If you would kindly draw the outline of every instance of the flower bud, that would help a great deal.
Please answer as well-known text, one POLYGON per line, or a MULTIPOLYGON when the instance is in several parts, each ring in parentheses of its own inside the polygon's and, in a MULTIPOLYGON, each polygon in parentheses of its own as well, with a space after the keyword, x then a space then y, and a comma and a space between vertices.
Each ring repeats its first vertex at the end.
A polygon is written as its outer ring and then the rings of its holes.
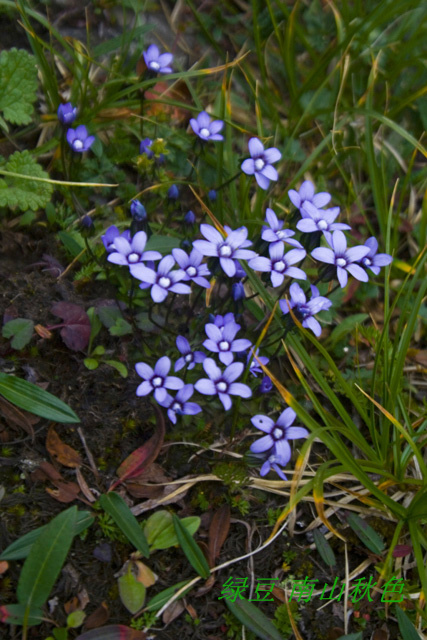
POLYGON ((135 199, 131 201, 130 211, 133 219, 140 222, 145 220, 147 219, 147 215, 146 210, 144 206, 139 200, 135 199))
POLYGON ((77 113, 77 108, 70 103, 66 103, 64 104, 60 104, 57 111, 57 115, 59 120, 62 124, 68 125, 72 123, 76 119, 77 113))
POLYGON ((178 188, 174 183, 169 189, 167 194, 169 199, 172 200, 177 200, 179 196, 179 190, 178 188))
POLYGON ((185 224, 189 225, 193 225, 195 223, 196 219, 196 217, 193 211, 189 210, 185 216, 184 219, 185 224))

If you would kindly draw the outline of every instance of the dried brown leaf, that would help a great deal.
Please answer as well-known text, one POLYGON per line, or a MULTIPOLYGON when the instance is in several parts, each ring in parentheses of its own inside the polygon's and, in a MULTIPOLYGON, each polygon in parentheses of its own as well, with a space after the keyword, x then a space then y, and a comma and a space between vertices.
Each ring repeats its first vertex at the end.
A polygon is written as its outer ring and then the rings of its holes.
POLYGON ((110 614, 107 605, 104 600, 99 607, 91 614, 86 618, 85 623, 83 628, 86 630, 97 628, 105 624, 109 620, 110 614))
POLYGON ((34 330, 36 331, 39 336, 45 339, 50 339, 53 337, 53 333, 47 329, 47 328, 40 324, 38 324, 34 326, 34 330))
POLYGON ((208 558, 209 566, 212 567, 215 565, 215 560, 219 557, 222 545, 223 545, 228 535, 230 524, 230 509, 228 505, 223 505, 214 513, 209 530, 209 545, 208 543, 209 554, 208 558))
POLYGON ((51 426, 48 431, 46 442, 46 448, 52 457, 65 466, 73 468, 81 466, 82 462, 80 455, 77 451, 62 441, 56 432, 53 426, 51 426))
POLYGON ((59 482, 59 481, 55 483, 57 488, 53 489, 46 487, 46 492, 61 503, 69 503, 75 500, 80 492, 80 488, 76 483, 72 482, 59 482))
POLYGON ((185 609, 183 604, 181 600, 176 600, 165 610, 162 616, 162 620, 165 625, 170 624, 174 620, 180 616, 185 609))
POLYGON ((0 413, 1 413, 10 427, 17 426, 21 428, 33 438, 34 438, 34 434, 33 425, 40 421, 40 417, 18 408, 0 395, 0 413))
POLYGON ((92 503, 96 501, 97 498, 94 496, 85 480, 81 471, 77 466, 76 471, 76 478, 79 485, 81 491, 87 500, 92 503))

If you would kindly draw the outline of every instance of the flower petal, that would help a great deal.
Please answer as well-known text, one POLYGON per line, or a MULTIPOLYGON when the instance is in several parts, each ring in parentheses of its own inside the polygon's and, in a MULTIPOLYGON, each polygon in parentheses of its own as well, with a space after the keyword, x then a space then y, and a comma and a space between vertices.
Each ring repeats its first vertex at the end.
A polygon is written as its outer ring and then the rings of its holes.
POLYGON ((197 381, 194 386, 196 390, 200 393, 204 395, 216 395, 217 391, 216 392, 216 387, 212 380, 205 378, 197 381))
POLYGON ((249 175, 253 175, 255 172, 255 165, 253 159, 249 158, 245 159, 241 165, 241 169, 245 174, 249 175))
POLYGON ((264 452, 270 449, 274 444, 274 440, 269 434, 253 442, 250 447, 250 450, 255 453, 259 453, 264 452))
POLYGON ((270 433, 274 427, 275 423, 270 417, 263 415, 258 414, 251 418, 251 423, 257 428, 266 433, 270 433))
POLYGON ((262 155, 264 152, 264 147, 260 140, 258 138, 254 137, 249 140, 248 145, 249 151, 252 158, 262 155))
POLYGON ((232 383, 229 388, 228 391, 229 394, 239 396, 243 398, 249 398, 252 396, 252 392, 250 388, 246 385, 242 383, 232 383))
POLYGON ((286 431, 286 437, 288 440, 304 438, 308 437, 309 433, 307 429, 301 427, 293 426, 289 427, 286 431))
POLYGON ((274 163, 280 160, 282 156, 281 152, 278 149, 273 147, 268 149, 264 151, 264 158, 267 163, 270 164, 274 163))

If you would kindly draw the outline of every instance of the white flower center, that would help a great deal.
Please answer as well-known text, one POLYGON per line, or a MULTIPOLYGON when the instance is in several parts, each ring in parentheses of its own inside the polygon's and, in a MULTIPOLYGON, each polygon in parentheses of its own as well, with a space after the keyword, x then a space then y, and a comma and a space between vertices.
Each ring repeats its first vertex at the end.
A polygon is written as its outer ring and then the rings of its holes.
POLYGON ((346 266, 347 262, 344 258, 338 258, 336 261, 336 265, 340 267, 342 267, 346 266))
POLYGON ((284 238, 285 236, 286 235, 284 230, 280 230, 276 232, 276 236, 280 239, 284 238))
POLYGON ((228 245, 226 244, 224 244, 220 247, 219 252, 220 257, 230 257, 233 252, 232 248, 228 245))
POLYGON ((210 132, 208 128, 204 127, 200 130, 200 136, 207 138, 210 134, 210 132))
POLYGON ((178 402, 174 402, 171 408, 172 408, 172 410, 176 412, 177 411, 181 409, 181 404, 178 402))
POLYGON ((265 164, 264 160, 260 158, 259 158, 254 161, 256 171, 260 171, 264 168, 265 164))
POLYGON ((171 281, 168 277, 164 276, 162 276, 159 280, 158 284, 163 288, 166 289, 171 285, 171 281))
POLYGON ((270 464, 274 464, 279 462, 279 457, 273 454, 274 455, 269 456, 268 461, 270 464))
POLYGON ((221 393, 223 393, 227 390, 228 386, 227 385, 224 381, 219 381, 221 382, 218 382, 216 386, 217 386, 217 390, 221 393))
POLYGON ((160 376, 156 376, 156 377, 152 379, 152 383, 153 387, 159 387, 162 385, 163 381, 161 377, 160 376))
POLYGON ((372 260, 369 258, 365 257, 363 260, 363 264, 366 266, 370 266, 372 264, 372 260))
POLYGON ((149 63, 149 67, 153 70, 158 71, 160 67, 160 64, 156 61, 152 61, 149 63))
POLYGON ((317 225, 319 230, 324 230, 328 228, 328 223, 324 220, 322 219, 318 221, 317 225))
POLYGON ((193 355, 194 354, 191 353, 187 354, 184 358, 185 362, 189 363, 192 362, 193 358, 193 355))
POLYGON ((279 427, 277 427, 273 430, 272 434, 274 438, 278 440, 282 438, 283 436, 283 429, 279 427))
POLYGON ((286 267, 286 263, 282 260, 279 261, 274 264, 274 268, 275 270, 280 272, 284 271, 286 267))
POLYGON ((78 150, 83 149, 84 146, 82 141, 78 139, 75 139, 73 143, 73 146, 75 150, 78 150))
POLYGON ((230 347, 230 343, 224 340, 219 343, 219 347, 220 351, 228 351, 230 347))
POLYGON ((134 252, 130 254, 129 253, 127 260, 128 258, 128 262, 133 263, 138 262, 138 261, 140 257, 138 253, 134 252))
POLYGON ((197 273, 197 269, 193 266, 189 266, 186 271, 188 276, 192 277, 196 275, 197 273))

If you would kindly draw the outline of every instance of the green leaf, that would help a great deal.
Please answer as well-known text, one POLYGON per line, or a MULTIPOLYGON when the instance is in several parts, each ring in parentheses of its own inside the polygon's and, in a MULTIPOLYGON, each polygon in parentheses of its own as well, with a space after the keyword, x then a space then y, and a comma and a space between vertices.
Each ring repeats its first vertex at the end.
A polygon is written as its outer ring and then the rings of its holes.
POLYGON ((336 565, 336 559, 333 551, 326 538, 320 531, 316 529, 313 533, 314 541, 317 549, 323 560, 328 566, 332 567, 336 565))
POLYGON ((419 490, 412 501, 407 509, 407 518, 416 519, 427 518, 427 487, 423 487, 425 488, 419 490))
POLYGON ((356 632, 358 633, 354 633, 341 636, 337 639, 340 640, 363 640, 363 633, 361 632, 356 632))
POLYGON ((379 554, 383 552, 385 546, 383 540, 365 521, 355 514, 352 513, 347 516, 347 521, 348 523, 356 534, 365 545, 369 549, 374 553, 379 554))
POLYGON ((37 71, 35 58, 26 51, 13 48, 8 51, 5 50, 0 53, 0 109, 3 113, 4 118, 10 122, 17 125, 29 124, 32 120, 33 104, 36 99, 37 81, 37 71))
POLYGON ((37 386, 27 381, 11 375, 0 372, 0 394, 18 407, 45 418, 56 422, 69 423, 76 423, 80 422, 79 418, 70 407, 53 395, 37 386))
POLYGON ((129 562, 126 574, 119 577, 118 580, 119 593, 122 603, 131 614, 134 614, 142 608, 145 600, 146 589, 144 585, 138 581, 132 572, 131 562, 130 564, 129 562))
MULTIPOLYGON (((151 515, 146 522, 144 526, 144 531, 151 551, 170 548, 170 547, 179 545, 179 541, 175 532, 171 513, 165 510, 160 510, 151 515)), ((196 516, 192 516, 181 519, 181 523, 188 531, 192 536, 197 531, 200 525, 200 518, 196 516)))
POLYGON ((147 636, 142 631, 138 631, 130 627, 118 624, 115 624, 89 630, 78 636, 75 640, 144 640, 147 636))
POLYGON ((3 326, 2 331, 3 338, 9 338, 13 336, 11 343, 12 348, 19 350, 26 346, 31 340, 33 333, 34 324, 32 320, 24 318, 17 318, 9 321, 3 326))
POLYGON ((151 30, 154 27, 150 25, 143 25, 128 31, 124 30, 123 33, 99 44, 93 50, 93 54, 94 60, 113 52, 127 44, 131 41, 135 42, 136 38, 151 30))
POLYGON ((84 241, 81 235, 77 232, 72 233, 64 231, 59 231, 57 235, 58 235, 61 241, 73 257, 77 257, 81 253, 84 248, 84 241))
POLYGON ((119 308, 116 306, 102 306, 97 309, 97 313, 100 320, 105 327, 109 329, 114 326, 119 318, 123 318, 119 308))
MULTIPOLYGON (((23 604, 9 604, 2 607, 2 616, 6 616, 6 618, 2 617, 2 620, 8 624, 19 625, 23 625, 26 610, 26 606, 23 604)), ((27 624, 32 626, 40 624, 42 622, 44 615, 42 610, 37 607, 30 607, 28 613, 27 624)))
POLYGON ((368 314, 364 313, 358 313, 345 318, 335 327, 328 338, 328 342, 333 346, 342 339, 346 338, 353 330, 357 325, 365 321, 369 316, 368 314))
POLYGON ((200 576, 206 579, 209 577, 210 573, 209 567, 206 559, 203 553, 185 526, 181 522, 179 518, 174 513, 172 517, 175 530, 179 543, 191 565, 200 576))
POLYGON ((50 522, 34 544, 23 566, 18 583, 17 592, 18 601, 26 606, 28 613, 32 606, 38 607, 43 605, 47 600, 56 581, 70 549, 74 535, 77 513, 77 507, 73 506, 57 516, 50 522))
POLYGON ((0 181, 0 206, 14 208, 18 208, 22 211, 26 211, 30 209, 34 211, 45 206, 50 200, 53 188, 50 183, 31 180, 31 177, 44 178, 49 178, 48 174, 41 167, 27 150, 21 152, 17 151, 11 155, 5 165, 3 158, 0 162, 0 175, 5 176, 0 181))
MULTIPOLYGON (((46 529, 48 525, 44 525, 29 532, 12 543, 1 553, 0 560, 17 560, 26 558, 29 554, 32 547, 39 537, 46 529)), ((94 521, 94 517, 90 515, 90 511, 78 511, 74 531, 74 535, 78 535, 91 526, 94 521)))
POLYGON ((409 618, 401 608, 396 606, 396 612, 398 623, 399 629, 401 633, 404 640, 422 640, 420 635, 409 618))
MULTIPOLYGON (((157 611, 180 589, 190 581, 186 580, 178 583, 162 591, 155 596, 147 603, 146 607, 147 611, 157 611)), ((180 595, 178 599, 183 597, 192 589, 190 587, 180 595)))
POLYGON ((109 331, 112 336, 122 336, 127 335, 132 333, 132 327, 122 316, 116 319, 114 326, 109 328, 109 331))
POLYGON ((243 625, 256 634, 256 636, 262 640, 283 640, 282 636, 270 620, 251 602, 243 598, 233 602, 226 599, 225 601, 227 606, 231 612, 243 625))
POLYGON ((112 367, 116 369, 121 376, 122 377, 127 379, 128 373, 127 369, 124 364, 118 361, 114 360, 106 360, 105 363, 112 367))
POLYGON ((110 515, 129 541, 133 544, 135 548, 141 552, 145 557, 149 557, 149 547, 145 536, 138 522, 125 502, 117 493, 113 492, 100 496, 100 503, 103 509, 110 515))
POLYGON ((83 362, 85 367, 89 370, 94 370, 98 368, 99 364, 99 363, 96 359, 92 358, 85 358, 83 362))
POLYGON ((169 254, 173 248, 178 248, 180 245, 180 239, 168 236, 159 236, 153 235, 148 239, 146 246, 146 250, 156 250, 164 254, 169 254))
POLYGON ((82 625, 85 619, 86 615, 83 610, 76 610, 68 615, 67 620, 67 627, 72 628, 77 628, 82 625))

